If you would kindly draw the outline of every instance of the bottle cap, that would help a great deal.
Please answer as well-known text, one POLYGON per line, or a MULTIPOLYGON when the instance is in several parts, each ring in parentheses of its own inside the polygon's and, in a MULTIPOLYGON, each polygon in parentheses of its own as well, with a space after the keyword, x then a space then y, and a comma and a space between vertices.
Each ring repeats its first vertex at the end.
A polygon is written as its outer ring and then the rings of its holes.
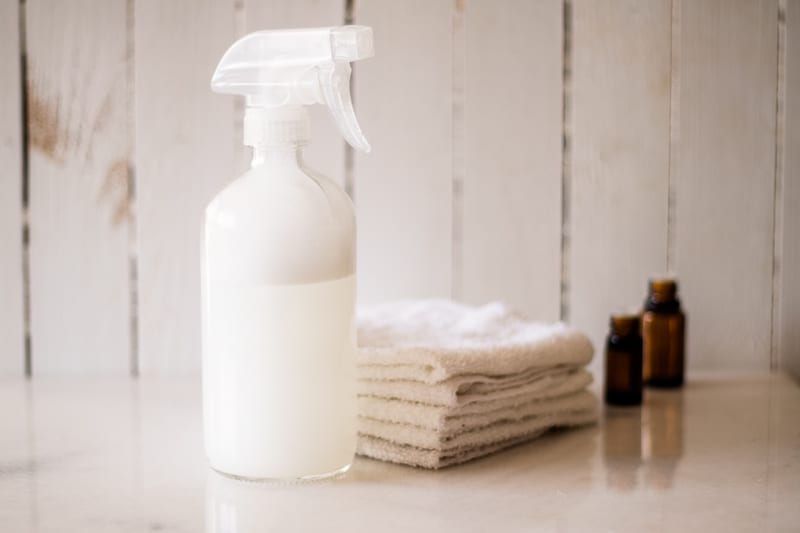
POLYGON ((638 314, 634 313, 617 313, 610 316, 610 324, 611 332, 616 335, 623 336, 638 334, 640 325, 640 318, 638 314))
POLYGON ((656 277, 650 279, 648 284, 649 298, 652 301, 656 303, 662 303, 674 301, 676 299, 677 291, 677 280, 673 277, 656 277))

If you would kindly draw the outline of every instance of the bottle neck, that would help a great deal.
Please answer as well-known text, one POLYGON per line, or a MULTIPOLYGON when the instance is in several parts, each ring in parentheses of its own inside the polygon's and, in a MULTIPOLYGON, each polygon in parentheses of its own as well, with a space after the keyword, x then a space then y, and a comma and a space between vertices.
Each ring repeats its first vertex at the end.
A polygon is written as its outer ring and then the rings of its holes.
POLYGON ((299 167, 303 167, 303 155, 304 143, 283 143, 281 144, 260 144, 253 147, 253 156, 251 162, 251 168, 255 168, 259 166, 265 165, 278 167, 282 166, 299 167))
POLYGON ((253 158, 251 164, 252 168, 265 164, 278 165, 284 165, 289 164, 297 166, 302 165, 302 148, 308 142, 310 135, 310 128, 308 114, 305 108, 301 106, 270 109, 255 107, 248 107, 245 112, 243 141, 245 145, 253 147, 253 158))
POLYGON ((680 310, 680 303, 677 297, 677 283, 674 279, 668 278, 657 278, 650 280, 649 285, 648 297, 645 303, 645 309, 649 311, 676 312, 680 310))
POLYGON ((639 316, 634 314, 624 314, 613 314, 610 319, 610 333, 620 337, 635 336, 639 335, 640 323, 639 316))

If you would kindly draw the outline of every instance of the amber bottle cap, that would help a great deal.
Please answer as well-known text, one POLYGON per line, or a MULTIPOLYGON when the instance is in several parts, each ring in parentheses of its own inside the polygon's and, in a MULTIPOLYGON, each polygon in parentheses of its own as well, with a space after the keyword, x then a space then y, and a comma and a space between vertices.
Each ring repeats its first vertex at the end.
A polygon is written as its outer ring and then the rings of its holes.
POLYGON ((677 282, 675 278, 669 277, 664 277, 662 278, 653 278, 649 280, 649 299, 654 302, 659 303, 675 301, 677 293, 677 282))
POLYGON ((639 315, 634 313, 620 313, 618 314, 612 314, 610 318, 610 324, 611 332, 616 335, 623 336, 638 334, 640 319, 639 315))

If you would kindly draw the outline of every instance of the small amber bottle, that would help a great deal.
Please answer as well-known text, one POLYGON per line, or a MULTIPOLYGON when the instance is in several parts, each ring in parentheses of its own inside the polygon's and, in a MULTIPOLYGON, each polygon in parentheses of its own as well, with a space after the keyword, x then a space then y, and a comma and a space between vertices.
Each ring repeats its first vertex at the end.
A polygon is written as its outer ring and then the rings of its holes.
POLYGON ((618 405, 640 405, 642 400, 642 339, 640 335, 640 323, 638 315, 632 314, 616 314, 611 316, 609 333, 606 344, 605 389, 605 399, 606 403, 618 405))
POLYGON ((649 285, 649 292, 642 317, 642 330, 644 361, 644 383, 650 386, 661 387, 680 387, 684 380, 684 353, 685 319, 677 295, 677 283, 673 278, 651 279, 649 285))

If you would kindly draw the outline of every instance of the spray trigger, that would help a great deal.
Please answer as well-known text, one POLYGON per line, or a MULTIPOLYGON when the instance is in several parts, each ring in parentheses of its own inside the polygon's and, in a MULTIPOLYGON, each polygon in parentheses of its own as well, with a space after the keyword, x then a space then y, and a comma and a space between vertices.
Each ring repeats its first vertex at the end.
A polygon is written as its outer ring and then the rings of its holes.
POLYGON ((360 127, 354 111, 350 90, 351 62, 372 57, 374 53, 371 27, 351 25, 347 26, 288 30, 260 31, 244 36, 231 46, 221 60, 212 78, 211 87, 214 92, 244 95, 246 99, 248 117, 245 121, 245 143, 250 144, 252 140, 269 139, 272 132, 279 131, 269 125, 269 120, 295 121, 293 128, 282 128, 283 136, 301 142, 307 134, 306 115, 302 110, 303 106, 321 102, 329 108, 345 140, 356 149, 369 153, 371 148, 360 127), (309 76, 309 69, 317 70, 317 76, 309 76))

